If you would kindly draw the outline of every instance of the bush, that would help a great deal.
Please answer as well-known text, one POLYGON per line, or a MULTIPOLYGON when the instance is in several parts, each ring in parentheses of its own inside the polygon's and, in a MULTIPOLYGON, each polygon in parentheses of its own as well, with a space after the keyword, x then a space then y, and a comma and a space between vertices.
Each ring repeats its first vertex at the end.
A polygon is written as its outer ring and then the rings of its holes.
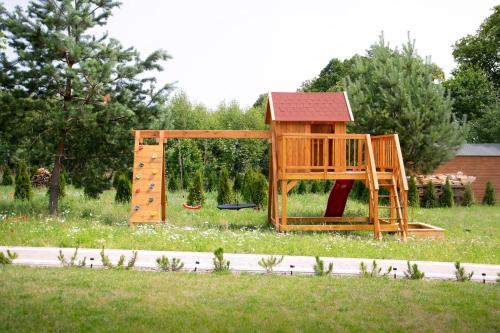
POLYGON ((470 183, 465 186, 465 189, 462 203, 460 204, 463 206, 469 207, 470 206, 474 203, 474 198, 472 188, 470 183))
POLYGON ((330 193, 332 189, 333 185, 333 181, 331 180, 326 180, 323 184, 323 192, 326 193, 330 193))
POLYGON ((173 174, 168 178, 168 190, 172 192, 177 192, 179 189, 179 181, 177 177, 173 174))
POLYGON ((266 179, 264 175, 258 171, 257 172, 251 169, 246 172, 243 182, 242 193, 245 200, 251 202, 255 204, 257 209, 263 208, 267 202, 267 198, 268 184, 266 179))
POLYGON ((318 181, 312 181, 312 183, 310 191, 312 193, 319 193, 321 190, 320 185, 318 181))
POLYGON ((447 177, 439 202, 441 207, 453 207, 454 203, 454 197, 449 178, 447 177))
POLYGON ((305 194, 307 191, 307 187, 305 181, 299 181, 299 183, 297 187, 297 193, 300 194, 305 194))
POLYGON ((129 270, 134 267, 138 256, 138 252, 133 250, 132 255, 127 264, 127 266, 124 266, 125 259, 125 255, 121 255, 118 262, 116 266, 112 264, 109 258, 105 253, 104 251, 104 247, 103 247, 101 253, 100 251, 101 261, 102 263, 104 268, 111 269, 121 269, 126 268, 124 269, 129 270))
POLYGON ((86 266, 86 257, 83 258, 83 260, 78 260, 77 262, 78 252, 79 247, 76 247, 73 255, 71 256, 69 261, 66 259, 60 248, 59 252, 58 259, 63 267, 77 267, 81 268, 86 266))
POLYGON ((130 202, 131 198, 132 186, 130 181, 122 174, 120 174, 116 182, 116 189, 115 202, 119 203, 123 203, 130 202))
POLYGON ((7 255, 0 251, 0 266, 11 264, 12 264, 13 260, 17 258, 18 256, 19 255, 15 252, 11 252, 8 248, 7 251, 7 255))
POLYGON ((423 200, 423 207, 428 208, 433 208, 438 207, 438 201, 434 185, 431 181, 429 181, 426 187, 423 200))
POLYGON ((179 271, 184 267, 184 263, 178 258, 173 257, 171 261, 167 256, 161 256, 156 259, 158 269, 162 271, 169 272, 169 271, 174 272, 179 271))
POLYGON ((455 264, 456 271, 455 272, 456 280, 460 282, 463 282, 470 281, 474 273, 474 272, 467 273, 465 270, 466 269, 462 266, 461 265, 459 261, 456 261, 455 264))
POLYGON ((483 204, 490 205, 495 205, 495 191, 492 183, 490 182, 492 181, 488 181, 486 185, 485 193, 483 199, 483 204))
POLYGON ((237 192, 241 192, 244 183, 243 178, 240 173, 237 173, 235 177, 233 188, 234 191, 237 192))
POLYGON ((419 207, 420 205, 420 201, 419 192, 417 187, 416 180, 414 176, 411 176, 409 182, 408 187, 409 185, 408 192, 408 205, 412 207, 419 207))
POLYGON ((416 280, 423 279, 425 275, 425 273, 420 271, 417 264, 410 265, 410 263, 411 262, 407 261, 407 271, 404 272, 405 277, 408 279, 416 280))
POLYGON ((15 189, 14 198, 22 200, 31 200, 33 194, 32 191, 31 183, 26 164, 24 161, 21 161, 18 168, 15 180, 15 189))
POLYGON ((206 192, 211 192, 216 190, 217 188, 217 175, 215 171, 211 170, 212 171, 208 172, 208 176, 206 180, 206 183, 205 188, 206 192))
POLYGON ((378 266, 376 260, 373 260, 371 270, 369 270, 366 264, 365 264, 363 260, 360 264, 360 274, 361 276, 366 278, 379 277, 387 277, 391 272, 393 268, 390 265, 388 268, 383 274, 382 272, 382 268, 378 266))
POLYGON ((362 181, 356 180, 354 183, 349 195, 352 199, 357 200, 363 202, 368 202, 369 198, 369 190, 362 181))
POLYGON ((223 167, 220 172, 219 179, 219 184, 218 189, 217 200, 218 204, 224 204, 234 202, 234 194, 231 181, 230 181, 227 169, 223 167))
POLYGON ((202 179, 202 175, 200 170, 194 175, 194 180, 189 188, 189 192, 187 200, 188 205, 194 206, 197 205, 201 205, 204 203, 205 199, 203 191, 202 179))
POLYGON ((279 265, 283 260, 285 256, 281 256, 281 258, 272 255, 267 258, 261 258, 258 262, 259 266, 260 266, 265 269, 267 273, 272 273, 275 266, 279 265))
POLYGON ((325 271, 324 262, 323 260, 320 260, 319 256, 315 256, 316 263, 315 263, 313 267, 314 273, 317 276, 326 276, 331 274, 333 270, 333 263, 329 263, 327 271, 326 269, 325 271))
POLYGON ((12 171, 8 165, 5 165, 4 168, 3 173, 1 186, 2 185, 6 186, 13 185, 13 182, 14 183, 12 175, 12 171))
POLYGON ((214 263, 214 272, 225 272, 229 271, 230 263, 230 261, 225 260, 223 254, 224 256, 224 253, 223 248, 219 248, 214 251, 213 265, 214 263))

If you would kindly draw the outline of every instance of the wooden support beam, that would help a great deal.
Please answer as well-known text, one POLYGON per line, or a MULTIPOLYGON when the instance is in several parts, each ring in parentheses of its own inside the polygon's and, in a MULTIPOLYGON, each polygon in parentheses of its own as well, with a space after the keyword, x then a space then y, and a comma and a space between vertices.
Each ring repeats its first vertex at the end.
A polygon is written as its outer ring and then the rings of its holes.
POLYGON ((295 187, 298 182, 298 180, 293 180, 289 182, 288 181, 287 188, 287 193, 288 193, 295 187))
MULTIPOLYGON (((239 138, 244 139, 271 139, 271 131, 249 130, 140 130, 140 134, 141 138, 159 138, 161 133, 164 139, 173 138, 222 138, 235 139, 239 138)), ((133 136, 137 131, 133 130, 131 132, 133 136)))
MULTIPOLYGON (((373 231, 373 224, 361 224, 353 225, 347 224, 331 225, 293 225, 287 224, 289 225, 281 226, 281 230, 287 231, 288 230, 318 231, 373 231)), ((385 224, 381 226, 381 231, 387 232, 391 232, 398 231, 397 225, 385 224)))
POLYGON ((280 230, 282 230, 281 228, 287 224, 287 195, 288 197, 287 190, 287 181, 285 180, 281 180, 281 188, 282 204, 282 208, 281 225, 280 230))
POLYGON ((278 196, 278 172, 277 159, 278 161, 277 152, 277 141, 275 131, 272 131, 271 142, 272 167, 270 171, 273 175, 273 180, 272 184, 273 192, 273 216, 275 223, 276 230, 279 231, 280 221, 279 217, 278 196))

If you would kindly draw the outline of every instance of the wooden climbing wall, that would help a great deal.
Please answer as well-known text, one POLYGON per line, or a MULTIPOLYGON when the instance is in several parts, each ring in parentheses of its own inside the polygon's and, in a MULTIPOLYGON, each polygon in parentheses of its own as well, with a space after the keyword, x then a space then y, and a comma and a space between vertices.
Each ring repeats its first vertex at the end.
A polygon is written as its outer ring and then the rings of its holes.
POLYGON ((165 220, 165 181, 165 172, 164 149, 163 140, 157 140, 157 144, 142 144, 139 133, 136 133, 136 142, 134 150, 134 159, 133 176, 131 214, 130 223, 158 223, 165 220))

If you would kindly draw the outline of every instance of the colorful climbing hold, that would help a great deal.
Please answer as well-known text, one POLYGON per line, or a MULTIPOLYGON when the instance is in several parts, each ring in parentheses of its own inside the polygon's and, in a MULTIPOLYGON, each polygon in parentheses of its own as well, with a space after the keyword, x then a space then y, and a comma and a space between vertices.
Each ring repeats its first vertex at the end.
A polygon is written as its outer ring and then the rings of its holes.
POLYGON ((136 177, 136 179, 140 179, 142 177, 141 174, 137 174, 136 177))
POLYGON ((148 200, 149 204, 150 203, 154 201, 154 198, 153 197, 149 197, 148 200))
POLYGON ((149 187, 151 189, 153 189, 155 186, 154 182, 153 184, 152 182, 149 187))
POLYGON ((153 170, 152 174, 153 172, 153 175, 156 175, 158 172, 158 170, 153 170))
POLYGON ((135 193, 140 193, 140 189, 139 188, 135 190, 135 193))
POLYGON ((152 154, 151 158, 154 159, 156 159, 158 157, 156 153, 155 153, 153 154, 152 154))
POLYGON ((139 165, 139 167, 142 167, 140 168, 144 167, 144 163, 142 162, 140 162, 139 165))
POLYGON ((143 149, 143 145, 139 145, 139 150, 142 150, 143 149))
POLYGON ((135 205, 134 208, 135 211, 138 211, 140 207, 139 205, 135 205))

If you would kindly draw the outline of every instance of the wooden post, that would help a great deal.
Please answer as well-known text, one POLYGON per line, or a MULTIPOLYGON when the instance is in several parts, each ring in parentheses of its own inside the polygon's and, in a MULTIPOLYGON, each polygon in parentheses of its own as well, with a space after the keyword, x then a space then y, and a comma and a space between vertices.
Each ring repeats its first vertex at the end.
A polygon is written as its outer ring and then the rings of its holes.
POLYGON ((273 129, 271 140, 272 165, 272 171, 273 175, 272 177, 273 183, 272 181, 273 197, 273 212, 276 230, 279 231, 280 219, 279 221, 278 198, 278 168, 277 163, 278 159, 277 154, 277 143, 275 131, 273 129))
POLYGON ((162 184, 161 189, 162 187, 161 200, 161 218, 163 223, 167 222, 166 221, 166 207, 167 203, 166 188, 166 164, 164 151, 165 147, 164 138, 163 132, 160 132, 159 136, 159 140, 158 144, 161 145, 163 151, 162 156, 162 164, 161 168, 162 176, 162 184))
POLYGON ((282 226, 286 226, 287 224, 286 218, 287 214, 287 195, 288 197, 287 188, 287 181, 286 179, 282 179, 280 180, 281 186, 282 206, 282 210, 281 213, 282 215, 281 220, 281 224, 282 226))
POLYGON ((268 178, 268 223, 271 224, 272 222, 272 214, 273 206, 272 208, 273 198, 273 165, 272 160, 273 162, 272 155, 272 147, 273 146, 269 145, 269 157, 268 178))

